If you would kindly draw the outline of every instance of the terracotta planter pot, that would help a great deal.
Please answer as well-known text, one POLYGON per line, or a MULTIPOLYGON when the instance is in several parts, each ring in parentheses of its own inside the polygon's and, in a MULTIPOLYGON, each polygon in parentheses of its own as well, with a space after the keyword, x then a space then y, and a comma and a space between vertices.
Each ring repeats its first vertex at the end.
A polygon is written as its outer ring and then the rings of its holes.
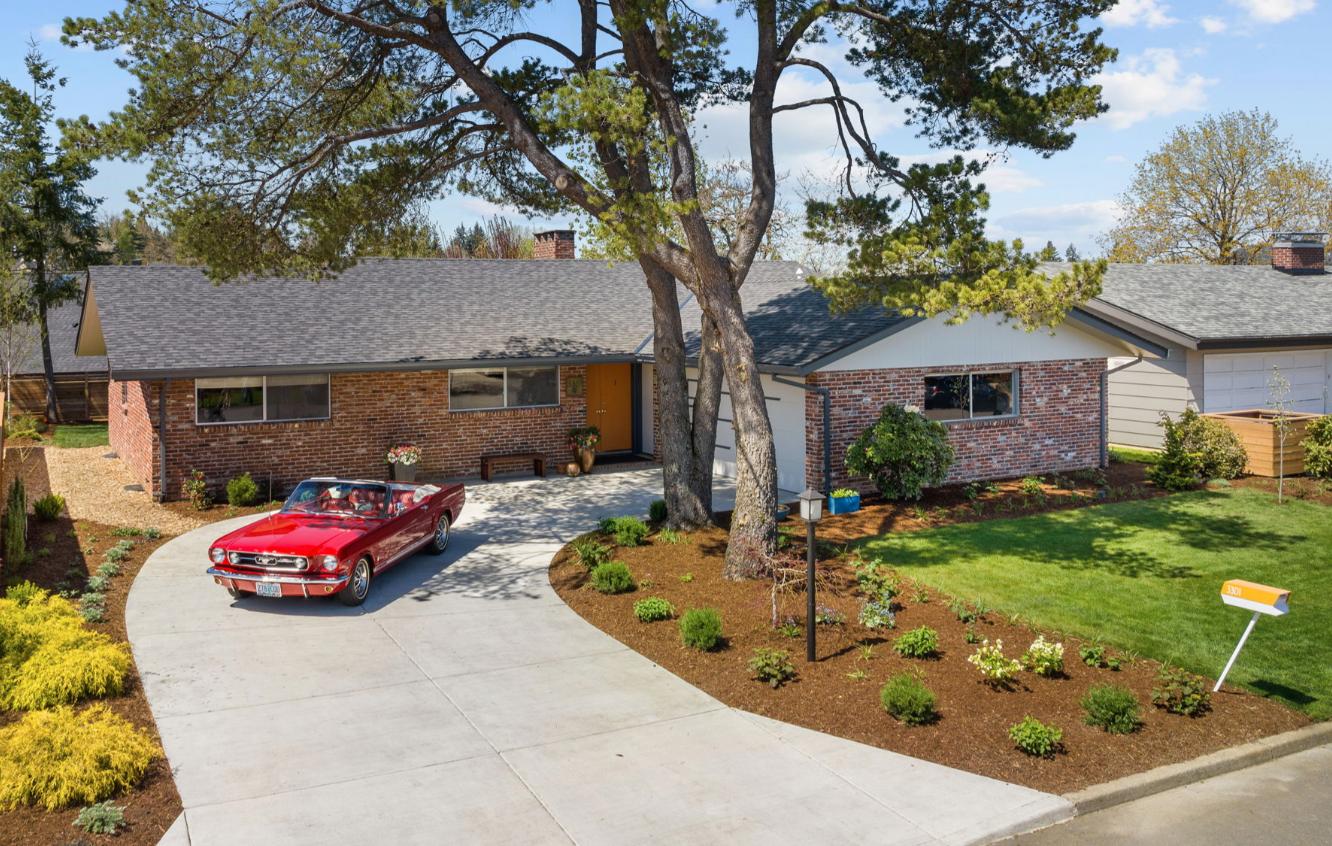
POLYGON ((592 472, 596 455, 596 451, 594 447, 576 448, 575 453, 576 461, 582 473, 588 473, 592 472))
POLYGON ((390 465, 392 473, 392 480, 400 482, 414 482, 416 474, 417 465, 413 464, 407 464, 395 463, 390 465))

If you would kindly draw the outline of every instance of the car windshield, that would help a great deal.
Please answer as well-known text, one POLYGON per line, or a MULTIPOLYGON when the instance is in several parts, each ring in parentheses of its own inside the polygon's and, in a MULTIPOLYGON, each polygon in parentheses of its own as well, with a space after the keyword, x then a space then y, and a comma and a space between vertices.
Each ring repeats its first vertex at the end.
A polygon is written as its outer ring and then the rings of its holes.
POLYGON ((370 519, 383 517, 387 490, 385 485, 331 480, 308 480, 299 484, 285 502, 282 511, 290 513, 309 514, 370 519))

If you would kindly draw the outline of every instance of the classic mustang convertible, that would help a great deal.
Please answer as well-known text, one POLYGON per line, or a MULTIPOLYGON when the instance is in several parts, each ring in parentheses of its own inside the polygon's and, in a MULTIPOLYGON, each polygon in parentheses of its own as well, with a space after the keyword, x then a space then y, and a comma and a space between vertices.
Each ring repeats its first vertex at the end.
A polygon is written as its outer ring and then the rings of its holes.
POLYGON ((213 566, 206 571, 237 600, 251 594, 271 597, 336 595, 343 604, 356 607, 366 599, 373 577, 419 549, 438 555, 448 547, 451 525, 459 515, 466 499, 463 484, 436 486, 322 478, 301 481, 280 510, 218 539, 208 553, 213 566))

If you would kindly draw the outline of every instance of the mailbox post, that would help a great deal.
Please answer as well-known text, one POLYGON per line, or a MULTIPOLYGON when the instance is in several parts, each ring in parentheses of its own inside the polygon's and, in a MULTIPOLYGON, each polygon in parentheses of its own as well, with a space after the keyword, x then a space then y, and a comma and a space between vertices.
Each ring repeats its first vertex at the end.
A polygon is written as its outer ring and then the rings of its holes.
POLYGON ((1240 640, 1217 681, 1213 691, 1217 693, 1261 615, 1283 616, 1289 611, 1287 603, 1290 591, 1237 579, 1224 582, 1221 592, 1222 599, 1225 604, 1250 610, 1254 612, 1240 640))

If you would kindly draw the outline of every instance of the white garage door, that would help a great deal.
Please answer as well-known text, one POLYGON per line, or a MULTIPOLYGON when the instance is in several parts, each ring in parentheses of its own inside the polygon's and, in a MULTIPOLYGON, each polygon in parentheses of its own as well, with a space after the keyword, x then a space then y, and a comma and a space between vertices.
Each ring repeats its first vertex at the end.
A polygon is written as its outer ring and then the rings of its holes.
POLYGON ((1328 370, 1328 350, 1278 353, 1228 354, 1204 355, 1204 395, 1203 410, 1208 413, 1269 407, 1274 400, 1272 389, 1269 384, 1275 367, 1291 385, 1288 397, 1295 411, 1321 414, 1327 412, 1328 370))

